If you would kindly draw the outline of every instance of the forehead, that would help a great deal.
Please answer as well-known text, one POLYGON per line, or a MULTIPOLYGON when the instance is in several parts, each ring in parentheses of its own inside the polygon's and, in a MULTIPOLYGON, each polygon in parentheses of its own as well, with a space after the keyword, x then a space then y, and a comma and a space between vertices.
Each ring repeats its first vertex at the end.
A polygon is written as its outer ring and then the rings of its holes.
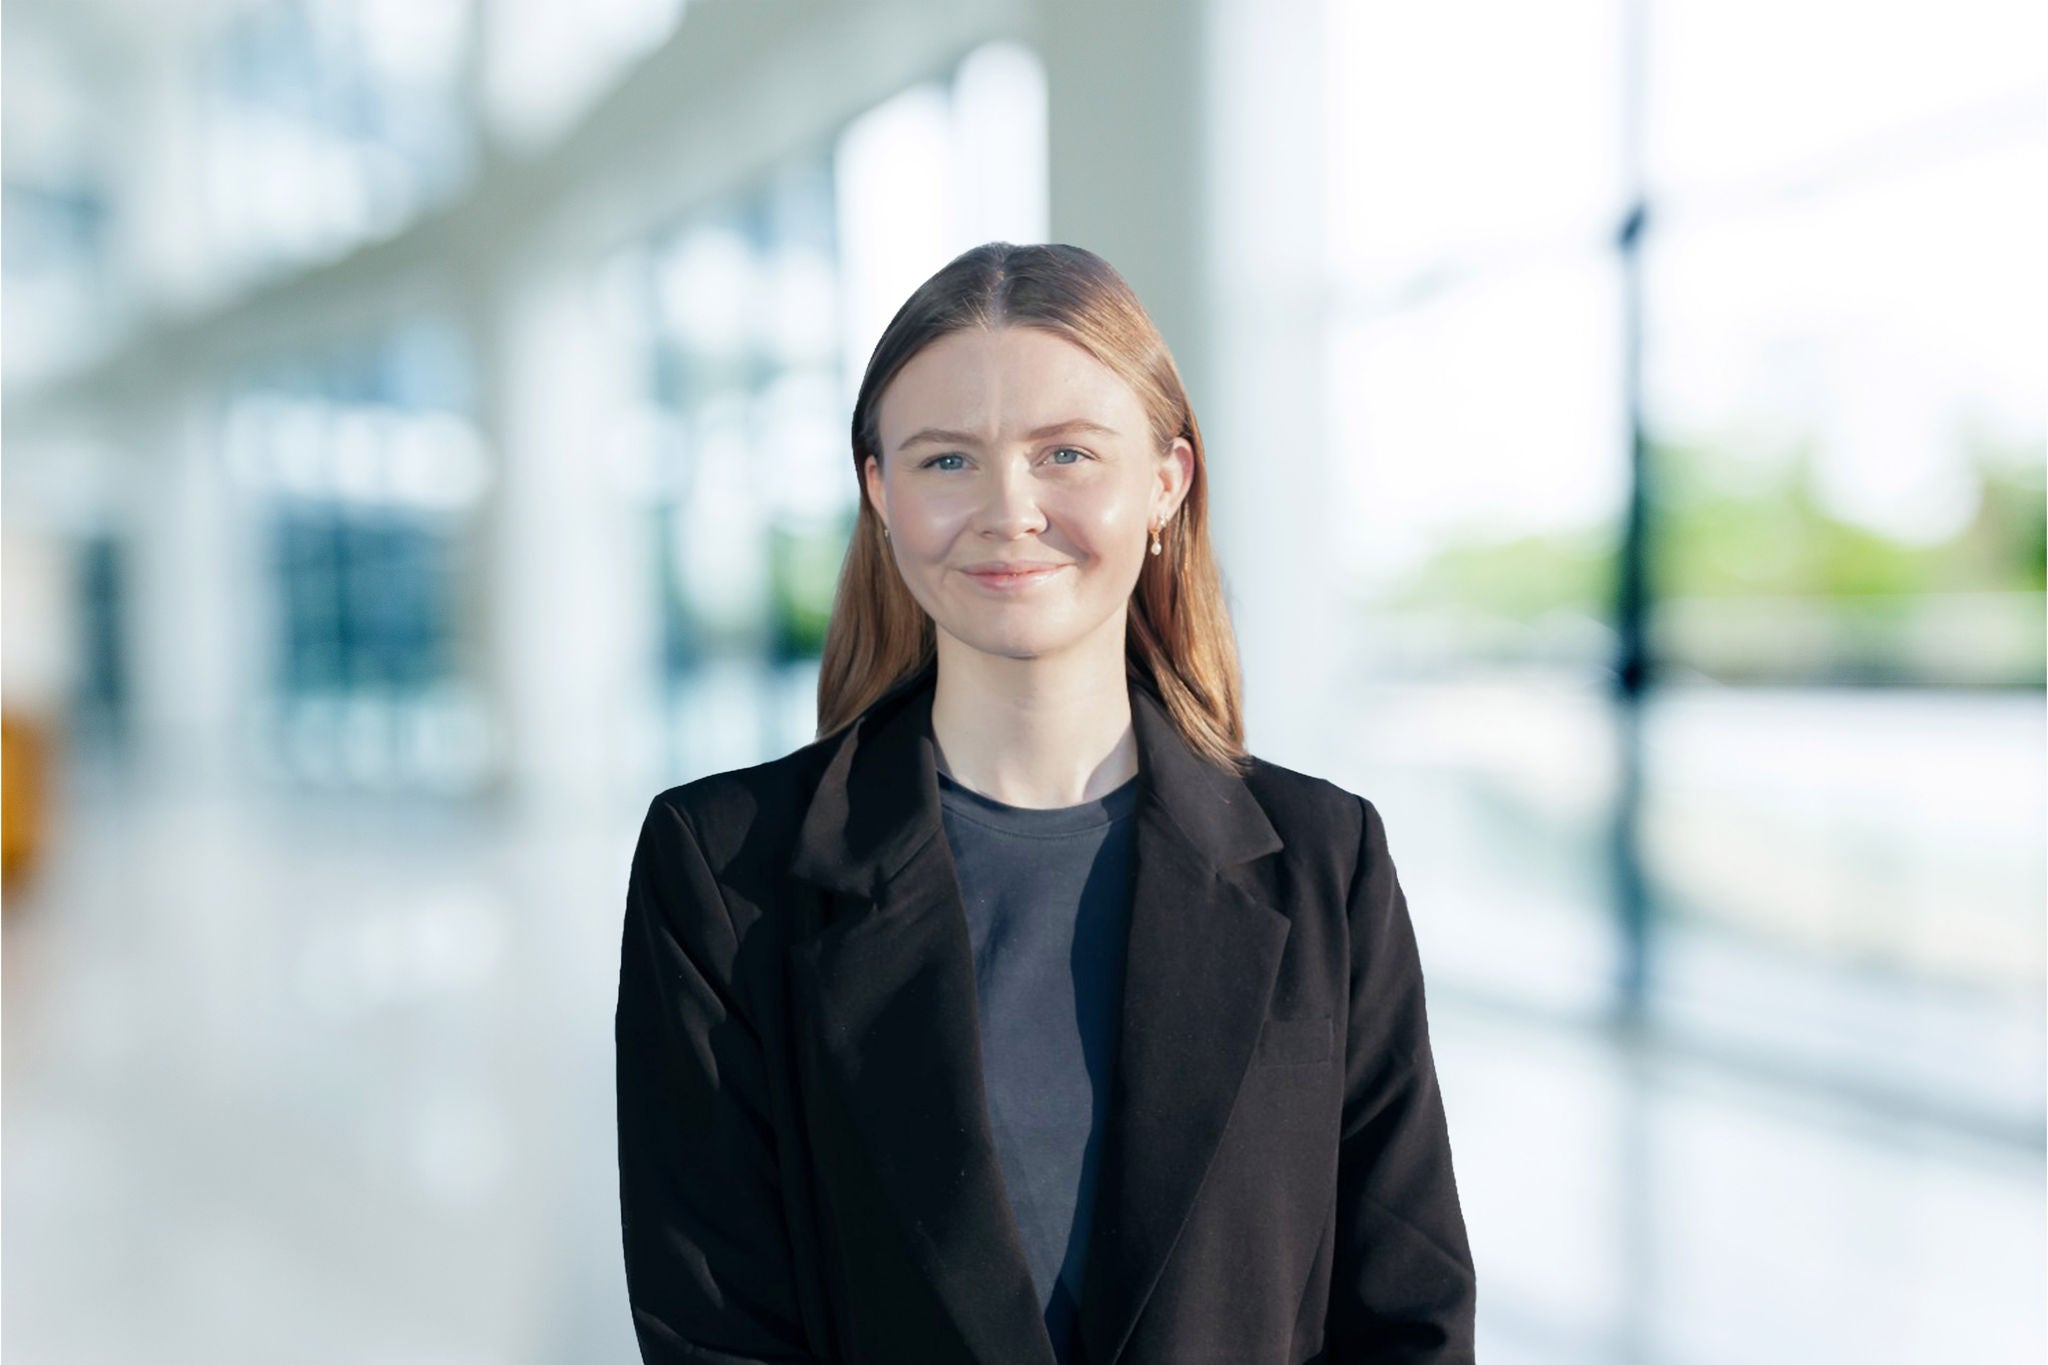
POLYGON ((886 451, 912 431, 931 426, 976 433, 989 440, 1012 439, 1040 426, 1076 418, 1092 419, 1130 438, 1144 429, 1143 407, 1128 384, 1082 348, 1057 335, 1034 328, 1010 327, 987 332, 976 329, 948 334, 922 348, 892 379, 877 405, 877 428, 886 451))

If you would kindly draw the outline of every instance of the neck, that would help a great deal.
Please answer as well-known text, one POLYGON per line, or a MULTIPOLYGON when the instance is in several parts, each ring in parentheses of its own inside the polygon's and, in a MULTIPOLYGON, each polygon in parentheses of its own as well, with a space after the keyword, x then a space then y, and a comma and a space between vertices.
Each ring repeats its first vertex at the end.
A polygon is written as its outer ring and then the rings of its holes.
POLYGON ((1136 776, 1140 765, 1121 650, 1106 662, 1099 658, 1012 659, 992 655, 941 639, 932 709, 932 725, 942 771, 967 788, 1005 804, 1034 809, 1060 808, 1098 799, 1136 776))

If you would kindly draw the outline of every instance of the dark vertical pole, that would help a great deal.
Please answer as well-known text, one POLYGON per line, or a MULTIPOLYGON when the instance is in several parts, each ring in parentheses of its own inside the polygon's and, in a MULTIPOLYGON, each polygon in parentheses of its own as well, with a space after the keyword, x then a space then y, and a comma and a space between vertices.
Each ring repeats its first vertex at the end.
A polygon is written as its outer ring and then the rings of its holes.
POLYGON ((1641 363, 1643 323, 1642 240, 1650 218, 1643 141, 1649 0, 1622 0, 1622 165, 1627 205, 1616 240, 1621 275, 1623 390, 1630 432, 1627 501, 1616 583, 1617 658, 1614 673, 1619 769, 1611 835, 1611 863, 1621 939, 1621 960, 1614 1008, 1620 1054, 1631 1082, 1625 1089, 1617 1173, 1625 1287, 1614 1332, 1617 1362, 1643 1362, 1653 1358, 1660 1268, 1657 1197, 1662 1185, 1653 1112, 1653 1052, 1647 1028, 1651 908, 1640 847, 1643 786, 1643 713, 1655 675, 1649 630, 1653 588, 1649 572, 1653 471, 1648 456, 1641 363))
POLYGON ((1641 715, 1654 670, 1648 631, 1651 601, 1648 567, 1651 472, 1648 460, 1641 370, 1642 322, 1641 242, 1649 217, 1642 145, 1645 0, 1623 0, 1622 107, 1623 172, 1627 207, 1617 236, 1622 284, 1624 392, 1628 415, 1630 448, 1627 503, 1618 565, 1616 611, 1618 651, 1615 672, 1620 771, 1611 835, 1615 893, 1623 941, 1616 1008, 1620 1021, 1632 1025, 1641 1023, 1648 988, 1649 906, 1640 851, 1641 769, 1641 715))

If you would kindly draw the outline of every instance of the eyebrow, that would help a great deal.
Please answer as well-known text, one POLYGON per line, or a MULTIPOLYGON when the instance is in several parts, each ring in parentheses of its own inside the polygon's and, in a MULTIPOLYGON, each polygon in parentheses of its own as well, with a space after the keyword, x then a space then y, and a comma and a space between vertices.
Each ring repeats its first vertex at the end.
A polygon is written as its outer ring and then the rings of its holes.
MULTIPOLYGON (((1120 435, 1114 429, 1085 418, 1075 418, 1041 427, 1027 434, 1028 439, 1036 440, 1052 436, 1077 432, 1086 432, 1114 437, 1120 435)), ((922 443, 940 443, 970 445, 979 445, 979 438, 971 433, 932 428, 925 428, 906 439, 898 445, 899 452, 922 443)))

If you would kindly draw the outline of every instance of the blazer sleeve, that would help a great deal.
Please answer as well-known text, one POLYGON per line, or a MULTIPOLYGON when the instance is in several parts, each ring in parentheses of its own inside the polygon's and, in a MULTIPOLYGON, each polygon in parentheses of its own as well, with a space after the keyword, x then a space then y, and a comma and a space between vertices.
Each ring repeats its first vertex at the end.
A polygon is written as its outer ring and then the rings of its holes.
POLYGON ((1326 1328, 1327 1358, 1334 1365, 1470 1365, 1474 1358, 1475 1274, 1454 1176, 1446 1119, 1429 1041, 1422 973, 1410 916, 1389 852, 1383 820, 1371 802, 1359 796, 1364 819, 1359 856, 1347 905, 1350 936, 1349 1024, 1346 1041, 1332 1289, 1326 1328))
POLYGON ((738 943, 720 891, 685 813, 658 795, 646 815, 630 865, 615 1023, 619 1179, 625 1277, 639 1350, 646 1365, 788 1365, 820 1359, 807 1352, 777 1174, 777 1136, 768 1110, 766 1065, 761 1037, 737 998, 732 973, 738 943))

